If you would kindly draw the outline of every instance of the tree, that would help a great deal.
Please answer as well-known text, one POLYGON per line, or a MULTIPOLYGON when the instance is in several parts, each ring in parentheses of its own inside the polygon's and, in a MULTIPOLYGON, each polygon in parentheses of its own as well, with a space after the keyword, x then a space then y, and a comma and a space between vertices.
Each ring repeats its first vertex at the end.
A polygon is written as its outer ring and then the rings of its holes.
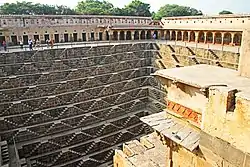
POLYGON ((141 16, 150 17, 151 15, 150 9, 150 5, 146 3, 144 3, 139 0, 133 0, 132 2, 125 6, 124 10, 128 12, 126 13, 131 16, 141 16))
POLYGON ((219 12, 219 15, 228 14, 233 14, 233 12, 226 10, 222 10, 224 11, 219 12))
POLYGON ((20 15, 25 14, 29 15, 33 14, 48 15, 61 15, 72 14, 76 14, 76 12, 72 9, 66 6, 58 6, 43 4, 37 3, 35 4, 31 2, 27 2, 23 1, 23 2, 10 3, 6 3, 1 6, 0 7, 0 14, 18 14, 20 15))
POLYGON ((78 13, 92 15, 111 15, 113 10, 114 10, 113 4, 110 3, 104 0, 105 1, 93 0, 86 0, 84 1, 78 2, 78 5, 76 6, 76 10, 78 13))
POLYGON ((166 5, 161 7, 158 11, 154 16, 154 19, 158 20, 162 18, 162 17, 166 17, 181 16, 191 16, 202 15, 202 12, 201 11, 194 8, 184 6, 180 6, 175 4, 172 5, 168 4, 166 5))

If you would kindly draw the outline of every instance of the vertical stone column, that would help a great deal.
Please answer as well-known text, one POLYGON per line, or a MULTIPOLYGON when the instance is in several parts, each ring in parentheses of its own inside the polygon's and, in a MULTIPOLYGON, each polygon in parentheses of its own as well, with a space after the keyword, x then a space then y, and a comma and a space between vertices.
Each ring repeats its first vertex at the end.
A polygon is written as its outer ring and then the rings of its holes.
POLYGON ((100 40, 98 32, 96 32, 95 35, 96 36, 96 40, 100 41, 98 40, 100 40))
POLYGON ((120 39, 120 31, 117 31, 117 38, 119 42, 120 39))
POLYGON ((151 39, 153 39, 154 31, 151 31, 151 39))
POLYGON ((242 38, 242 39, 240 51, 239 67, 238 69, 240 76, 241 76, 245 77, 250 78, 250 57, 249 59, 250 55, 250 29, 246 29, 243 31, 242 38))
POLYGON ((139 40, 141 40, 141 31, 138 31, 139 35, 139 40))
POLYGON ((168 31, 170 32, 170 40, 172 40, 172 30, 168 31))
POLYGON ((167 31, 164 31, 164 40, 168 39, 167 38, 167 31))
POLYGON ((89 37, 90 33, 86 31, 86 41, 89 41, 91 39, 89 37))
POLYGON ((127 33, 128 32, 124 31, 124 40, 126 40, 127 33))
POLYGON ((162 31, 158 31, 158 39, 162 39, 162 31))
POLYGON ((208 43, 207 42, 207 32, 204 32, 204 44, 208 43))
POLYGON ((225 33, 224 32, 220 33, 222 34, 221 38, 222 38, 221 44, 224 45, 224 39, 225 33))
POLYGON ((234 46, 232 45, 234 45, 234 41, 235 33, 231 33, 231 41, 230 45, 234 46))
POLYGON ((195 31, 195 43, 198 43, 199 41, 199 32, 197 31, 195 31))
POLYGON ((131 31, 131 39, 134 40, 135 31, 131 31))
POLYGON ((184 31, 181 31, 182 41, 184 41, 184 31))
MULTIPOLYGON (((55 40, 54 37, 54 35, 52 34, 50 34, 50 38, 51 40, 55 40)), ((31 39, 33 39, 32 37, 31 39)))
POLYGON ((102 38, 103 40, 107 40, 106 37, 106 31, 103 31, 102 34, 102 38))
POLYGON ((191 38, 190 40, 191 36, 191 31, 188 31, 188 42, 190 42, 191 38))
POLYGON ((213 37, 213 44, 215 44, 215 34, 217 33, 213 32, 212 31, 213 37))
POLYGON ((113 40, 113 32, 111 31, 107 32, 109 33, 109 40, 113 40))

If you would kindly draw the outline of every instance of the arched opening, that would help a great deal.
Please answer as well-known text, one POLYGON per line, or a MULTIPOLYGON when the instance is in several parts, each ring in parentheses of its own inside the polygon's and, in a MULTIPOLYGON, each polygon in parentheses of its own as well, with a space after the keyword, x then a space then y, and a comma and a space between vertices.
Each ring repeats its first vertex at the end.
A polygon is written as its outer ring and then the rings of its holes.
POLYGON ((166 38, 165 36, 166 40, 170 40, 170 31, 167 31, 166 34, 166 38))
POLYGON ((171 40, 176 40, 176 32, 174 31, 172 31, 172 36, 171 40))
POLYGON ((228 45, 231 43, 232 39, 232 37, 230 33, 225 33, 224 36, 223 40, 223 44, 228 45))
POLYGON ((120 34, 120 40, 125 40, 125 35, 124 31, 121 31, 120 34))
POLYGON ((140 39, 145 39, 145 32, 146 31, 142 30, 140 35, 140 39))
POLYGON ((188 32, 186 30, 184 33, 184 41, 188 41, 188 32))
POLYGON ((207 43, 213 43, 213 36, 212 32, 207 32, 207 43))
POLYGON ((131 40, 131 31, 127 31, 126 36, 126 40, 131 40))
POLYGON ((118 40, 118 33, 119 32, 115 31, 113 33, 113 40, 118 40))
POLYGON ((140 32, 136 31, 134 33, 134 40, 139 40, 139 33, 140 32))
POLYGON ((190 42, 195 42, 195 33, 196 32, 192 31, 190 33, 190 42))
POLYGON ((177 33, 177 41, 181 41, 182 39, 182 33, 183 32, 179 31, 177 33))
POLYGON ((222 42, 222 34, 220 32, 216 32, 215 35, 215 44, 221 44, 222 42))
POLYGON ((198 43, 204 43, 205 39, 205 35, 203 31, 200 31, 198 34, 198 43))
POLYGON ((151 32, 152 31, 148 30, 146 35, 147 37, 147 39, 151 39, 151 32))
POLYGON ((110 32, 106 31, 106 40, 109 40, 110 38, 109 33, 110 32))
POLYGON ((158 31, 155 30, 154 33, 154 38, 157 39, 158 39, 158 31))
POLYGON ((234 44, 240 46, 241 45, 242 35, 243 34, 237 33, 236 33, 234 37, 234 44))

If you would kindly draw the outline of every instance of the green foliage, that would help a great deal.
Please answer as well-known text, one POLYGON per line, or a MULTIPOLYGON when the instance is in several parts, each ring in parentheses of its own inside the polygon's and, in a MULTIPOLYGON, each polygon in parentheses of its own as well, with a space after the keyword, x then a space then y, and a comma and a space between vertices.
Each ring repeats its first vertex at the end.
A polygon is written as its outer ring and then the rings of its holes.
POLYGON ((76 10, 78 13, 90 15, 111 15, 113 10, 114 10, 113 4, 110 3, 104 0, 105 1, 93 0, 86 0, 84 1, 78 2, 78 5, 76 6, 76 10))
POLYGON ((127 14, 133 16, 142 16, 149 17, 151 16, 150 9, 150 5, 146 3, 144 3, 139 0, 133 0, 133 1, 124 7, 125 11, 127 11, 127 14))
POLYGON ((222 10, 224 11, 219 12, 220 15, 227 14, 233 14, 233 12, 226 10, 222 10))
POLYGON ((102 15, 112 15, 131 16, 146 16, 150 17, 151 16, 150 9, 150 5, 142 2, 138 0, 134 0, 123 8, 116 8, 110 3, 104 0, 105 1, 93 0, 86 0, 78 3, 76 10, 77 12, 83 14, 102 15))
MULTIPOLYGON (((144 3, 139 0, 134 0, 127 5, 123 8, 117 8, 113 6, 113 4, 105 0, 101 1, 102 0, 81 0, 77 5, 75 10, 63 5, 59 6, 50 5, 37 3, 27 2, 6 3, 0 6, 0 14, 15 14, 19 15, 26 14, 30 15, 34 14, 45 15, 70 15, 75 14, 98 15, 109 15, 132 16, 143 16, 148 17, 152 16, 153 18, 158 20, 163 17, 180 16, 187 16, 202 15, 201 11, 190 7, 175 5, 166 4, 166 5, 161 7, 157 12, 150 12, 150 4, 144 3)), ((233 12, 223 10, 220 14, 229 14, 233 12)))
POLYGON ((62 5, 60 6, 49 5, 37 3, 35 4, 31 2, 27 2, 23 1, 23 2, 10 3, 6 3, 1 6, 0 7, 0 14, 15 14, 20 15, 25 14, 32 15, 30 14, 49 15, 64 15, 71 14, 75 14, 77 13, 73 10, 67 7, 62 5))
POLYGON ((167 17, 180 16, 189 16, 202 15, 202 12, 201 11, 190 7, 182 6, 181 6, 174 4, 172 5, 168 4, 166 5, 161 7, 158 11, 153 17, 155 20, 159 20, 160 19, 163 17, 167 17))

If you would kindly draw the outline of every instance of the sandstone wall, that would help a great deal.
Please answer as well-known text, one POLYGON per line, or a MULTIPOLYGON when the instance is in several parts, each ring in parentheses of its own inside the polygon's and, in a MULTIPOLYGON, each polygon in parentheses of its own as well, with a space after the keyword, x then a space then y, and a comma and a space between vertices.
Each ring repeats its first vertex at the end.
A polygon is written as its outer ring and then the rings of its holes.
POLYGON ((178 66, 183 66, 199 64, 206 64, 218 66, 222 66, 223 67, 238 70, 239 55, 240 54, 226 51, 213 50, 200 48, 191 47, 187 47, 174 45, 166 45, 162 44, 161 46, 160 44, 160 53, 161 57, 162 57, 160 61, 163 63, 166 68, 170 68, 178 66))
POLYGON ((233 145, 236 148, 244 152, 250 153, 250 148, 247 146, 250 140, 250 127, 249 123, 250 117, 249 112, 250 114, 249 106, 250 108, 250 101, 241 96, 236 94, 235 109, 231 111, 227 110, 228 100, 228 92, 231 90, 228 88, 215 87, 210 89, 209 101, 206 112, 204 118, 204 128, 203 130, 207 133, 211 135, 222 139, 233 145))
POLYGON ((148 129, 138 118, 152 112, 156 112, 164 107, 163 92, 159 83, 149 74, 155 71, 155 67, 152 66, 152 61, 156 56, 157 46, 154 44, 139 43, 135 44, 106 45, 95 47, 85 47, 62 49, 52 49, 36 51, 11 53, 0 53, 0 135, 3 140, 7 140, 8 144, 12 146, 14 138, 20 158, 25 158, 28 165, 32 167, 43 166, 49 167, 52 166, 97 166, 103 164, 110 163, 115 149, 122 145, 123 141, 127 141, 146 133, 148 129))

